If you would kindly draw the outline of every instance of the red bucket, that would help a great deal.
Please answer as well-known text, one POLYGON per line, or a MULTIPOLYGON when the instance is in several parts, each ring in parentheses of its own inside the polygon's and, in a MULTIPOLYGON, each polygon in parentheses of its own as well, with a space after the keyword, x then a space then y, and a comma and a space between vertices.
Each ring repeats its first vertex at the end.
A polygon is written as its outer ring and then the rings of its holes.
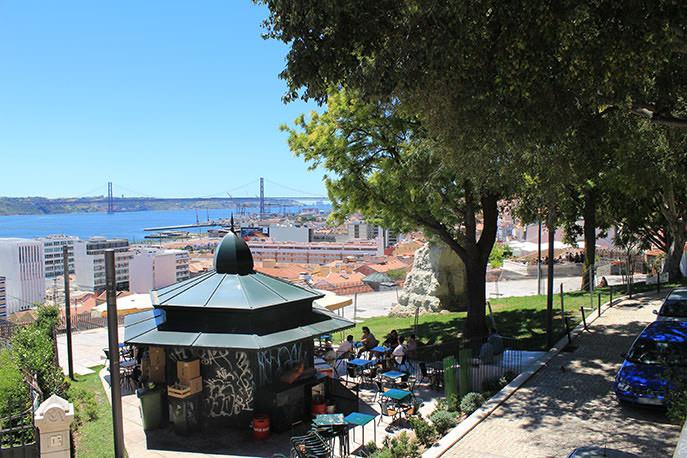
POLYGON ((319 414, 326 414, 326 403, 324 399, 321 399, 313 398, 311 406, 311 410, 312 418, 314 418, 319 414))
POLYGON ((264 440, 269 439, 270 435, 270 419, 268 415, 262 414, 256 414, 253 418, 253 427, 254 439, 259 440, 264 440))

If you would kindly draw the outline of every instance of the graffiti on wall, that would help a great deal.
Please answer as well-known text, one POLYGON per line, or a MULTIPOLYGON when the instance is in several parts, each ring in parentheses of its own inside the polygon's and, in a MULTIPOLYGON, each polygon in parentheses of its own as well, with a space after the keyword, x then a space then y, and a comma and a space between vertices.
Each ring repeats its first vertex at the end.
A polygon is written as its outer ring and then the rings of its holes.
POLYGON ((232 417, 253 409, 254 392, 255 388, 253 375, 248 356, 245 352, 223 349, 202 349, 176 348, 170 352, 170 359, 177 361, 199 358, 202 367, 201 372, 203 379, 204 399, 203 412, 210 417, 232 417))
POLYGON ((282 374, 290 369, 299 365, 300 363, 308 361, 307 353, 302 341, 277 347, 267 350, 257 352, 257 367, 258 372, 256 382, 258 386, 263 386, 279 379, 282 374))

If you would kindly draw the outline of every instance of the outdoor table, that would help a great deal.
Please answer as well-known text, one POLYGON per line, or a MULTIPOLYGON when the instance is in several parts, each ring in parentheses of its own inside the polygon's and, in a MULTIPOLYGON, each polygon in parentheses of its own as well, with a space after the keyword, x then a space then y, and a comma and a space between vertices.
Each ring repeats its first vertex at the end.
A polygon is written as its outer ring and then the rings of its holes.
MULTIPOLYGON (((376 416, 374 415, 370 415, 357 412, 353 412, 343 419, 349 424, 351 429, 354 433, 354 429, 357 425, 362 427, 362 441, 361 445, 365 445, 364 434, 364 429, 365 425, 372 421, 374 426, 374 439, 376 444, 376 423, 373 421, 376 416)), ((353 441, 355 441, 355 437, 353 434, 353 441)))
POLYGON ((394 370, 393 370, 382 373, 381 376, 390 380, 394 382, 395 383, 401 378, 406 375, 408 375, 406 373, 394 370))
POLYGON ((391 350, 391 348, 383 346, 378 346, 371 349, 370 350, 371 353, 374 354, 382 355, 386 354, 387 351, 391 350))
POLYGON ((381 396, 395 400, 398 403, 400 403, 413 395, 411 391, 396 389, 390 389, 390 390, 383 392, 381 396))
POLYGON ((348 456, 348 423, 345 419, 343 414, 318 414, 313 421, 313 424, 320 434, 333 440, 338 437, 339 439, 340 450, 341 456, 348 456))
POLYGON ((374 360, 369 360, 360 358, 357 358, 347 361, 347 367, 352 368, 357 377, 362 371, 364 369, 368 367, 374 363, 374 360))

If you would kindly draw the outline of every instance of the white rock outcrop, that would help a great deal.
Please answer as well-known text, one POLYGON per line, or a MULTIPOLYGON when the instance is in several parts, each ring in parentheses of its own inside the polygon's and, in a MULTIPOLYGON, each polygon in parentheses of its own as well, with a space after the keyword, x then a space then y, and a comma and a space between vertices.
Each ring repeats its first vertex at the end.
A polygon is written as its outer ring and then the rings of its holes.
POLYGON ((464 265, 458 256, 444 244, 431 245, 426 244, 415 252, 413 267, 407 276, 402 294, 399 297, 399 303, 391 309, 389 316, 414 316, 417 308, 420 314, 435 313, 443 309, 458 310, 465 307, 467 302, 466 293, 466 278, 464 265))

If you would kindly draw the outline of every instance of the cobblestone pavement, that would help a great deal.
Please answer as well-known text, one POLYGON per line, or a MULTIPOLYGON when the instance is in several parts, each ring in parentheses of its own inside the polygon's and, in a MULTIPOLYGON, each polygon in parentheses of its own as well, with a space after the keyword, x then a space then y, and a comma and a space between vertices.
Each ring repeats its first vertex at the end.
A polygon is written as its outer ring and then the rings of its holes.
POLYGON ((680 427, 669 424, 663 413, 623 406, 616 401, 613 391, 614 377, 622 362, 621 353, 626 352, 635 338, 648 323, 656 318, 652 311, 660 306, 661 298, 654 296, 625 301, 609 309, 572 343, 577 348, 571 352, 561 352, 489 416, 447 451, 442 457, 565 457, 575 447, 587 445, 605 446, 631 452, 643 457, 671 457, 680 433, 680 427))

